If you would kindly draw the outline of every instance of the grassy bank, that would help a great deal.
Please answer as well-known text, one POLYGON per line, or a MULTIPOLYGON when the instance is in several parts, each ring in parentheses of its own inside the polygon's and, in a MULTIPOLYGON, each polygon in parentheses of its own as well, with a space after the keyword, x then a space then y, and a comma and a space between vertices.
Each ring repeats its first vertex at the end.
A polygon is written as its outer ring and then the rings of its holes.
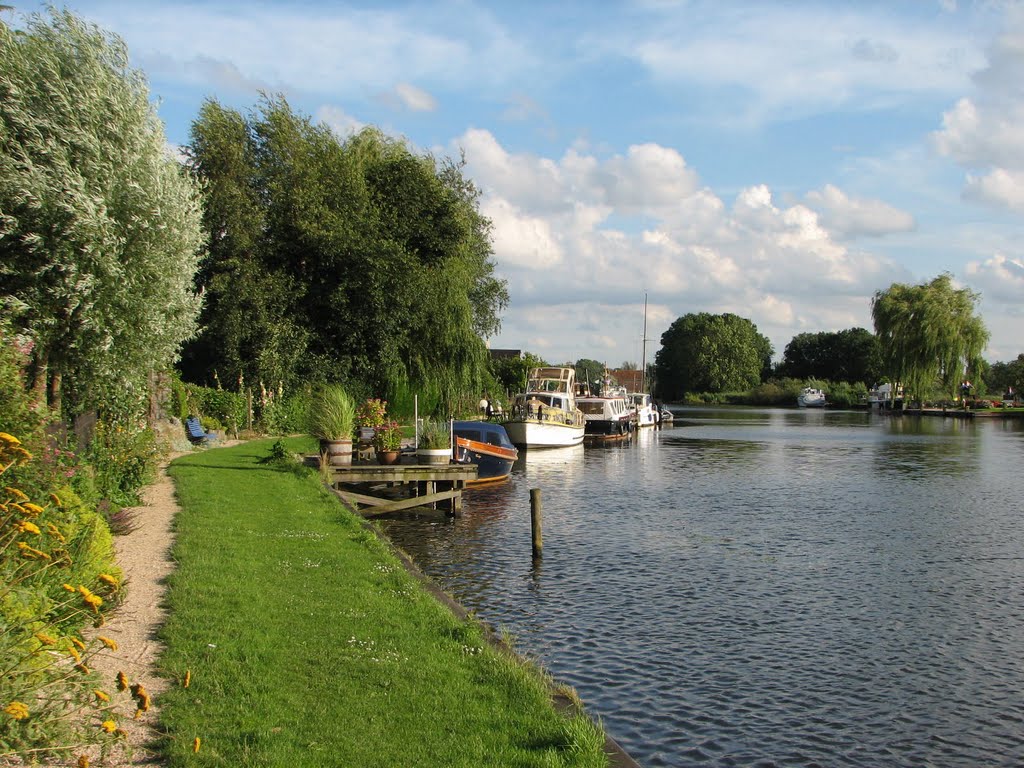
MULTIPOLYGON (((545 684, 532 670, 510 660, 488 646, 478 625, 458 621, 425 592, 383 545, 323 487, 312 471, 258 463, 270 450, 270 440, 188 455, 171 466, 181 504, 174 554, 178 564, 169 589, 170 615, 162 636, 168 647, 160 662, 168 675, 182 682, 161 697, 162 721, 167 730, 165 749, 171 765, 290 766, 604 766, 603 737, 583 715, 568 720, 553 711, 545 684)), ((290 450, 314 450, 313 443, 285 441, 290 450)))

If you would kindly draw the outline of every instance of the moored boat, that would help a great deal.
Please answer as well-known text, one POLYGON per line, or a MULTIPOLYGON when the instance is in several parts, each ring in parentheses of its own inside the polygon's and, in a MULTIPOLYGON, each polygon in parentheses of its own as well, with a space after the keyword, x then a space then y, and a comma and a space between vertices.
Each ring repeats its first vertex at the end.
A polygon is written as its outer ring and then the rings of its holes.
POLYGON ((804 387, 798 397, 797 402, 798 406, 803 407, 824 407, 826 403, 826 397, 824 391, 818 388, 804 387))
POLYGON ((511 441, 504 427, 498 423, 486 421, 453 421, 453 428, 455 439, 455 458, 458 463, 475 463, 478 468, 478 478, 468 484, 475 484, 503 480, 507 478, 518 455, 518 451, 511 441))
POLYGON ((625 389, 621 387, 611 387, 605 386, 600 395, 585 395, 577 397, 577 405, 583 413, 585 421, 585 441, 595 441, 621 440, 629 437, 633 430, 633 421, 629 403, 625 389))
POLYGON ((660 413, 654 408, 652 398, 649 393, 629 393, 628 397, 631 403, 632 410, 636 427, 639 428, 655 426, 660 418, 660 413))
POLYGON ((570 367, 546 367, 532 369, 525 391, 514 398, 510 412, 510 418, 504 425, 510 439, 517 446, 529 448, 547 448, 577 445, 583 441, 585 430, 584 416, 576 404, 574 388, 575 370, 570 367))

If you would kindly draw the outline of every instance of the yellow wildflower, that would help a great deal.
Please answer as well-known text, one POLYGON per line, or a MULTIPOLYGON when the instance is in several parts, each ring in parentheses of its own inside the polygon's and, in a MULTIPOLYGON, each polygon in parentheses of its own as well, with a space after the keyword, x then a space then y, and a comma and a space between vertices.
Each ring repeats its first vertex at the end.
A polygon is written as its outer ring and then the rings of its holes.
POLYGON ((100 725, 101 729, 108 733, 113 733, 117 728, 116 722, 112 720, 106 720, 100 725))
POLYGON ((29 500, 29 497, 18 488, 7 486, 5 490, 9 497, 17 501, 23 502, 29 500))
POLYGON ((21 551, 22 556, 27 559, 36 559, 49 560, 51 559, 50 555, 40 550, 34 548, 23 542, 18 542, 18 546, 21 551))
POLYGON ((76 637, 72 636, 69 639, 71 643, 81 651, 85 652, 86 647, 83 641, 76 637))
POLYGON ((50 636, 42 632, 39 632, 34 635, 39 642, 45 646, 51 646, 56 645, 56 640, 50 636))
POLYGON ((131 686, 131 691, 133 696, 137 701, 139 710, 143 712, 148 711, 151 701, 150 696, 144 687, 141 683, 131 686))
POLYGON ((29 521, 21 521, 18 525, 19 531, 23 533, 30 533, 36 535, 40 535, 41 531, 37 525, 29 521))
POLYGON ((62 542, 66 542, 65 538, 58 528, 52 523, 47 523, 47 531, 49 535, 57 539, 62 542))
POLYGON ((88 666, 83 663, 75 664, 75 669, 82 673, 86 675, 90 674, 91 670, 88 666))
POLYGON ((187 689, 190 685, 191 679, 191 671, 187 669, 183 682, 183 687, 187 689))
POLYGON ((73 646, 68 649, 69 654, 73 657, 76 662, 81 662, 81 656, 77 648, 73 646))
POLYGON ((63 583, 65 584, 62 584, 62 588, 70 592, 77 592, 76 588, 71 585, 67 583, 63 583))
POLYGON ((112 651, 118 651, 118 646, 117 642, 111 639, 104 636, 98 636, 97 639, 101 641, 104 645, 112 651))
POLYGON ((117 687, 119 691, 125 691, 128 687, 128 679, 123 671, 119 671, 116 678, 117 687))
POLYGON ((49 496, 50 499, 58 508, 63 506, 61 500, 57 494, 51 493, 49 496))
POLYGON ((4 710, 4 712, 16 720, 23 720, 29 718, 29 711, 26 705, 19 701, 12 701, 4 710))
POLYGON ((23 509, 28 514, 33 517, 37 516, 45 510, 40 506, 32 502, 23 502, 21 505, 23 509))
POLYGON ((92 608, 97 614, 100 606, 104 603, 101 597, 93 593, 85 587, 80 585, 78 590, 82 597, 84 603, 92 608))
POLYGON ((21 444, 20 440, 12 435, 8 433, 4 432, 0 432, 0 441, 8 445, 13 446, 17 446, 21 444))
POLYGON ((105 573, 100 573, 97 578, 102 582, 115 589, 119 588, 119 582, 115 577, 105 573))
POLYGON ((93 692, 98 702, 110 702, 110 696, 103 691, 95 688, 93 692))
POLYGON ((89 768, 90 762, 88 756, 83 754, 84 755, 80 755, 77 761, 77 768, 89 768))
POLYGON ((201 740, 199 737, 195 737, 193 744, 193 753, 197 753, 200 749, 201 744, 201 740))

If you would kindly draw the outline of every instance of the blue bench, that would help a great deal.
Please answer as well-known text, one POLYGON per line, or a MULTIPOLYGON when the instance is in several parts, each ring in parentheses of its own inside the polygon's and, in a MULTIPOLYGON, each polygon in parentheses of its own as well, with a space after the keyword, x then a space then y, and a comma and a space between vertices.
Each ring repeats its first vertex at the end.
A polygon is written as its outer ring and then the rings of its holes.
POLYGON ((189 438, 192 442, 199 443, 206 443, 216 440, 216 434, 205 432, 201 425, 200 421, 198 417, 193 416, 186 419, 186 427, 189 438))

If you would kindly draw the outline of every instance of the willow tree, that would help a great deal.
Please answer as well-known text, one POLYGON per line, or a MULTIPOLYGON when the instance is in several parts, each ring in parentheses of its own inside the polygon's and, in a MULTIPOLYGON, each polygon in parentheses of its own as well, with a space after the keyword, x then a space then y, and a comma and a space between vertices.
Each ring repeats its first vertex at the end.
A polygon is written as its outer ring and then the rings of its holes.
POLYGON ((49 19, 33 15, 19 33, 0 23, 0 305, 19 331, 32 338, 35 385, 41 396, 48 388, 51 407, 60 408, 62 392, 74 409, 97 405, 124 411, 144 404, 147 373, 172 366, 182 341, 193 332, 200 301, 191 288, 202 234, 197 190, 167 150, 163 129, 152 105, 143 74, 130 68, 124 42, 65 12, 51 10, 49 19))
POLYGON ((872 313, 876 334, 880 342, 883 372, 894 384, 903 386, 907 399, 920 400, 938 388, 954 398, 960 384, 971 370, 976 370, 982 363, 981 354, 990 336, 982 320, 975 312, 980 295, 966 288, 958 289, 953 287, 951 274, 945 273, 928 282, 918 285, 894 284, 884 291, 877 291, 872 301, 872 313))

